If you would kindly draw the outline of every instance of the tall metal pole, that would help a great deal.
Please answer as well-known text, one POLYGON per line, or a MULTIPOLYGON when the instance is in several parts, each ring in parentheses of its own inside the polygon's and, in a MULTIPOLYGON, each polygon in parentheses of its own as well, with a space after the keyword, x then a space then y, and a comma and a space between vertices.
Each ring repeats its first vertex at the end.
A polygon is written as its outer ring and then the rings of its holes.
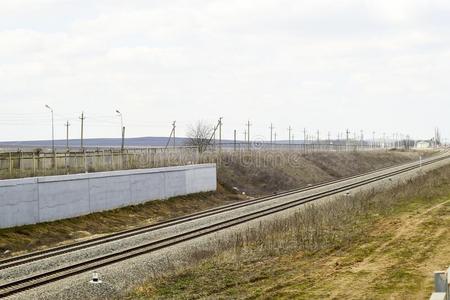
POLYGON ((270 128, 270 142, 272 148, 273 140, 273 130, 274 128, 272 122, 269 128, 270 128))
POLYGON ((360 132, 361 134, 360 138, 361 140, 361 150, 364 146, 364 134, 362 129, 360 132))
POLYGON ((66 129, 66 148, 68 152, 70 148, 69 147, 69 128, 70 124, 68 120, 65 125, 66 129))
POLYGON ((248 148, 250 148, 250 127, 251 125, 249 120, 248 119, 247 126, 247 134, 248 144, 248 148))
POLYGON ((223 117, 220 117, 219 120, 219 148, 221 151, 222 145, 222 121, 223 117))
POLYGON ((346 131, 346 151, 348 151, 348 147, 349 137, 350 132, 348 128, 346 131))
POLYGON ((291 145, 291 133, 292 129, 290 125, 289 124, 288 131, 289 137, 288 142, 289 140, 289 145, 291 145))
POLYGON ((372 138, 372 148, 375 148, 375 131, 373 131, 372 134, 373 135, 372 138))
POLYGON ((176 133, 175 135, 176 131, 176 121, 173 121, 173 145, 174 149, 176 146, 176 133))
POLYGON ((54 132, 54 114, 53 110, 50 106, 46 104, 45 107, 51 111, 51 115, 52 129, 52 152, 55 153, 55 149, 54 132))
POLYGON ((84 140, 83 142, 84 134, 84 122, 85 118, 84 113, 83 111, 82 114, 80 118, 81 120, 81 149, 84 150, 84 140))
POLYGON ((124 145, 125 145, 124 141, 125 137, 125 129, 123 123, 123 117, 122 113, 118 110, 116 110, 116 112, 121 119, 121 151, 125 150, 124 149, 124 145))
POLYGON ((235 128, 234 133, 234 151, 236 151, 237 133, 235 128))

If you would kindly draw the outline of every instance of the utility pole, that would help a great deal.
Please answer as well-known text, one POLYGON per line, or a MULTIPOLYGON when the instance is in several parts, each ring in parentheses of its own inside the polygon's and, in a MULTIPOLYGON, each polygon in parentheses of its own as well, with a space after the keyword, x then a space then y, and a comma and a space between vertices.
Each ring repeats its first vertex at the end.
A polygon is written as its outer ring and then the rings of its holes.
POLYGON ((170 143, 172 137, 172 135, 174 139, 173 141, 173 145, 174 149, 176 145, 175 137, 176 121, 173 121, 172 125, 172 129, 168 140, 166 145, 165 149, 167 149, 170 143))
POLYGON ((277 142, 277 134, 278 133, 274 132, 274 139, 275 145, 277 142))
POLYGON ((291 133, 292 129, 290 125, 289 126, 288 130, 289 134, 289 137, 288 142, 289 140, 289 145, 291 145, 291 133))
POLYGON ((124 151, 124 146, 125 132, 125 128, 123 124, 123 117, 122 113, 118 110, 116 110, 116 112, 121 119, 121 151, 124 151))
POLYGON ((222 121, 223 117, 220 117, 219 120, 219 148, 221 151, 222 145, 222 121))
POLYGON ((360 137, 361 141, 361 148, 363 148, 364 144, 364 135, 363 130, 360 131, 361 135, 360 137))
POLYGON ((122 130, 121 145, 121 150, 124 151, 125 141, 125 128, 126 130, 125 126, 122 126, 122 130))
POLYGON ((375 131, 373 131, 372 134, 373 135, 372 138, 372 148, 375 148, 375 131))
POLYGON ((55 155, 55 150, 54 133, 54 114, 53 110, 50 106, 46 104, 45 107, 51 111, 51 115, 52 129, 52 151, 55 155))
POLYGON ((320 142, 320 132, 321 131, 317 130, 317 143, 319 146, 320 142))
POLYGON ((303 144, 307 145, 306 144, 307 137, 306 134, 307 136, 306 129, 306 128, 304 128, 303 131, 303 137, 304 141, 303 139, 303 144))
POLYGON ((347 147, 348 149, 349 136, 350 132, 348 128, 346 131, 346 150, 348 150, 347 147))
POLYGON ((80 118, 81 120, 81 148, 84 152, 84 142, 83 140, 84 136, 84 120, 87 118, 84 116, 84 112, 83 111, 80 118))
POLYGON ((272 122, 269 128, 270 128, 270 143, 272 147, 273 141, 273 130, 274 128, 272 122))
POLYGON ((70 148, 69 147, 69 128, 70 124, 68 120, 65 125, 66 129, 66 146, 68 152, 70 148))
POLYGON ((236 151, 237 133, 235 128, 234 133, 234 151, 236 151))
POLYGON ((173 146, 175 149, 176 145, 176 121, 173 121, 172 125, 173 127, 173 146))
POLYGON ((248 144, 248 148, 250 148, 250 127, 251 125, 249 120, 248 119, 247 126, 247 136, 248 144))

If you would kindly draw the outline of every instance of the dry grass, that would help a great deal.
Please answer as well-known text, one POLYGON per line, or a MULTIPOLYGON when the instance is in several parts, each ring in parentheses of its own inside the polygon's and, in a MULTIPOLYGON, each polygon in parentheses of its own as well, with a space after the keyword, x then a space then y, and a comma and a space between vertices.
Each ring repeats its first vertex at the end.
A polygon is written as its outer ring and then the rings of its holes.
POLYGON ((384 192, 363 194, 320 205, 311 205, 288 218, 261 223, 259 228, 236 233, 210 246, 207 252, 194 250, 183 268, 167 265, 173 274, 166 276, 161 274, 131 292, 129 299, 179 298, 186 299, 209 298, 236 298, 361 299, 416 299, 427 298, 432 290, 432 271, 449 265, 450 237, 450 167, 446 166, 384 192))
POLYGON ((221 182, 224 186, 235 187, 252 195, 260 195, 294 188, 349 176, 418 159, 420 155, 430 155, 425 153, 413 152, 384 151, 376 152, 325 152, 313 153, 291 152, 272 152, 258 151, 238 154, 224 154, 223 161, 219 166, 218 174, 221 182))

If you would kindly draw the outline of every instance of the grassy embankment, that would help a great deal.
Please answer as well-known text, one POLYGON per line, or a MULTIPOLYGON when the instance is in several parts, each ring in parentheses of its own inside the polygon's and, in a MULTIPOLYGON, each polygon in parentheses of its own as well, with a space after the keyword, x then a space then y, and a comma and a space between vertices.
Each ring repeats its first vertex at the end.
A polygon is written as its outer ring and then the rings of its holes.
POLYGON ((284 298, 307 299, 428 299, 433 289, 433 271, 447 268, 450 264, 450 166, 446 166, 383 192, 361 194, 320 205, 311 205, 286 219, 262 223, 259 229, 237 233, 218 243, 215 249, 210 250, 190 266, 177 269, 173 266, 170 275, 158 276, 139 286, 129 293, 128 299, 178 298, 183 299, 210 298, 219 299, 263 299, 284 298))
POLYGON ((0 258, 22 251, 29 251, 109 233, 129 228, 148 224, 216 206, 242 200, 247 197, 233 193, 232 187, 236 187, 252 196, 262 195, 276 191, 284 190, 360 173, 379 168, 417 159, 419 153, 390 152, 368 153, 316 153, 303 155, 299 153, 288 153, 284 152, 274 156, 260 155, 253 155, 241 157, 224 157, 224 162, 220 167, 218 172, 219 188, 217 192, 178 197, 162 201, 154 201, 141 205, 133 206, 71 219, 7 229, 0 229, 0 258))

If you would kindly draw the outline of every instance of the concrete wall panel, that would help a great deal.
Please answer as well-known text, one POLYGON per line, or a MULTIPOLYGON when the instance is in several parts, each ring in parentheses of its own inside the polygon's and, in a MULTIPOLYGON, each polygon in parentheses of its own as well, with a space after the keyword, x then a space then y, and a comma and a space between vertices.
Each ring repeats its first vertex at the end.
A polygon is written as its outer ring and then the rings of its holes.
POLYGON ((93 178, 89 179, 89 188, 90 194, 91 212, 107 210, 123 206, 130 205, 131 201, 130 180, 130 176, 114 176, 110 177, 98 178, 93 178))
POLYGON ((35 177, 32 179, 17 179, 0 181, 0 228, 8 227, 18 225, 32 224, 39 222, 38 197, 38 191, 35 177))
POLYGON ((174 197, 176 196, 185 195, 186 193, 186 170, 181 170, 183 171, 175 172, 168 172, 164 173, 165 179, 165 192, 166 198, 174 197))
MULTIPOLYGON (((87 214, 90 212, 89 191, 89 184, 88 180, 64 180, 60 181, 46 181, 44 182, 38 181, 39 199, 39 222, 58 220, 87 214)), ((58 176, 63 178, 63 176, 58 176)))
POLYGON ((7 180, 0 180, 0 228, 9 227, 68 218, 140 203, 153 200, 163 199, 186 194, 216 190, 216 164, 204 164, 150 169, 130 170, 44 177, 7 180))
POLYGON ((162 199, 166 198, 165 193, 165 178, 164 173, 158 172, 159 173, 140 174, 130 177, 131 194, 132 204, 137 204, 142 203, 149 199, 162 199))
POLYGON ((217 185, 216 170, 212 168, 199 168, 197 169, 192 169, 186 170, 187 174, 186 179, 186 193, 188 194, 192 193, 205 192, 217 189, 217 185))

